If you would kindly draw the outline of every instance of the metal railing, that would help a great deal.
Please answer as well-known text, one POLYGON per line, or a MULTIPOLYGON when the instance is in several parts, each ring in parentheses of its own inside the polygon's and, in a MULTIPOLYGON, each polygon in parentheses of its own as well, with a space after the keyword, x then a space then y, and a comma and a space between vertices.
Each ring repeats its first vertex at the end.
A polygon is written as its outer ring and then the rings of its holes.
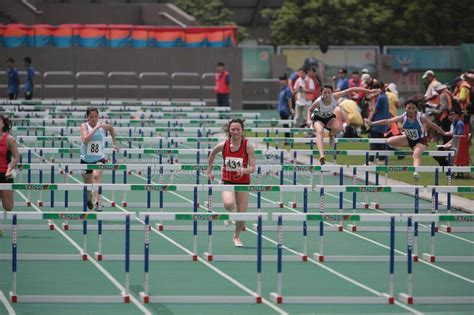
MULTIPOLYGON (((170 74, 165 72, 122 72, 82 71, 75 73, 68 71, 47 71, 42 74, 36 71, 34 97, 44 99, 112 99, 117 98, 139 100, 153 99, 160 100, 195 100, 204 101, 211 105, 215 105, 214 82, 214 73, 196 73, 178 72, 170 74)), ((247 108, 273 108, 278 101, 279 84, 277 79, 244 79, 242 87, 243 105, 247 108)), ((0 97, 6 97, 7 84, 5 71, 0 71, 0 97)), ((19 71, 19 75, 24 75, 25 71, 19 71)), ((21 80, 21 88, 24 80, 21 80)))

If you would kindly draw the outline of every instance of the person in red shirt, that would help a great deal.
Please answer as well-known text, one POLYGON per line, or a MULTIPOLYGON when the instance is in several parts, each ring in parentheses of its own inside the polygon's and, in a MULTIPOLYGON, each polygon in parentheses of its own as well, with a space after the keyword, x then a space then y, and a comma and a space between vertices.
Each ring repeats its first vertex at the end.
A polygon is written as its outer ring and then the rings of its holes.
MULTIPOLYGON (((255 157, 254 148, 243 135, 244 125, 244 121, 240 119, 232 119, 228 124, 228 139, 216 145, 213 149, 209 157, 207 174, 209 179, 213 180, 212 170, 214 161, 217 154, 221 152, 223 157, 224 165, 222 169, 222 180, 223 184, 238 185, 246 185, 250 184, 250 176, 255 170, 255 157)), ((237 212, 246 212, 248 206, 249 192, 237 192, 232 189, 231 191, 222 191, 222 199, 226 210, 231 212, 236 208, 237 212)), ((245 225, 245 221, 237 221, 233 238, 233 242, 236 247, 242 247, 243 245, 240 239, 240 234, 245 225)))
MULTIPOLYGON (((13 183, 13 180, 16 174, 15 170, 14 170, 19 160, 19 155, 15 140, 8 132, 11 128, 11 123, 9 119, 2 116, 0 120, 0 183, 13 183)), ((0 190, 0 198, 2 202, 4 210, 11 211, 14 206, 14 194, 13 190, 0 190)))
POLYGON ((215 76, 215 89, 217 106, 222 106, 226 107, 230 106, 229 100, 230 88, 230 76, 229 72, 225 68, 225 64, 221 62, 218 62, 216 71, 215 76))

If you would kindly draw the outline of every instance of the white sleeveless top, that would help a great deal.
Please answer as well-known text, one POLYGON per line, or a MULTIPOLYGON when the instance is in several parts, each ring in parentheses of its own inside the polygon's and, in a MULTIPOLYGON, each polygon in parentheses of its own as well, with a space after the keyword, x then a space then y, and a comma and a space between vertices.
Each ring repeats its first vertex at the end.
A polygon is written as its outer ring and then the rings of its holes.
MULTIPOLYGON (((81 143, 80 154, 81 160, 82 160, 88 163, 93 163, 105 158, 104 148, 105 146, 105 131, 100 127, 94 134, 91 140, 87 144, 81 143)), ((86 123, 88 131, 88 133, 91 133, 93 129, 88 123, 86 123)))
POLYGON ((332 94, 331 97, 331 101, 330 105, 326 106, 323 101, 321 96, 316 99, 317 104, 318 102, 319 108, 319 113, 322 114, 329 113, 333 113, 334 110, 338 104, 337 100, 335 98, 332 94))

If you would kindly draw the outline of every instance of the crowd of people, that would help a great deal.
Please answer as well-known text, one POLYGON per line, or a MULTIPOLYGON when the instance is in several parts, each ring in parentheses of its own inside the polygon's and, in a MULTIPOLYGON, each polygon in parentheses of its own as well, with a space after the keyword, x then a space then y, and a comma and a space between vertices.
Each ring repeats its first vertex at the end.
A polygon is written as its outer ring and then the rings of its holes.
MULTIPOLYGON (((325 163, 324 150, 324 129, 328 131, 330 144, 334 142, 334 137, 357 137, 366 131, 369 138, 387 138, 387 144, 370 144, 370 150, 383 150, 406 146, 413 149, 413 166, 419 166, 421 162, 421 154, 426 149, 428 141, 434 141, 442 144, 438 146, 438 150, 456 150, 454 165, 465 166, 470 164, 469 148, 474 106, 474 100, 472 88, 474 84, 474 69, 457 77, 449 84, 442 84, 436 78, 434 71, 428 70, 421 76, 427 88, 424 95, 416 95, 409 98, 401 105, 396 83, 385 83, 373 77, 367 69, 352 71, 349 79, 347 69, 339 69, 337 76, 332 77, 332 85, 324 85, 315 67, 303 66, 289 77, 285 75, 280 77, 279 112, 281 120, 293 120, 295 127, 311 127, 315 133, 308 136, 315 136, 320 156, 321 165, 325 163), (398 109, 403 106, 405 110, 402 115, 398 115, 398 109)), ((370 162, 376 164, 385 164, 385 156, 377 158, 370 157, 370 162)), ((447 165, 446 159, 436 158, 441 165, 447 165)), ((413 175, 416 181, 420 176, 416 171, 413 175)), ((286 137, 291 136, 287 132, 286 137)))

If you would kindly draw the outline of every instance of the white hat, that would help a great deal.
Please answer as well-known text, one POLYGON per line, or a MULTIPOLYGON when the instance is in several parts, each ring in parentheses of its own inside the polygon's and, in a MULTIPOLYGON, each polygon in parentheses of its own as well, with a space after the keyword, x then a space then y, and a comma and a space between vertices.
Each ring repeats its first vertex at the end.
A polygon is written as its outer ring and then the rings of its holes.
POLYGON ((398 95, 398 92, 397 87, 395 83, 390 83, 387 87, 388 90, 393 93, 397 95, 398 95))
POLYGON ((361 77, 361 81, 364 82, 371 78, 371 77, 368 73, 364 73, 361 77))
POLYGON ((423 74, 422 79, 426 79, 426 78, 428 75, 435 76, 434 72, 432 70, 428 70, 423 74))
POLYGON ((362 74, 369 74, 369 70, 367 68, 363 68, 361 71, 362 74))

